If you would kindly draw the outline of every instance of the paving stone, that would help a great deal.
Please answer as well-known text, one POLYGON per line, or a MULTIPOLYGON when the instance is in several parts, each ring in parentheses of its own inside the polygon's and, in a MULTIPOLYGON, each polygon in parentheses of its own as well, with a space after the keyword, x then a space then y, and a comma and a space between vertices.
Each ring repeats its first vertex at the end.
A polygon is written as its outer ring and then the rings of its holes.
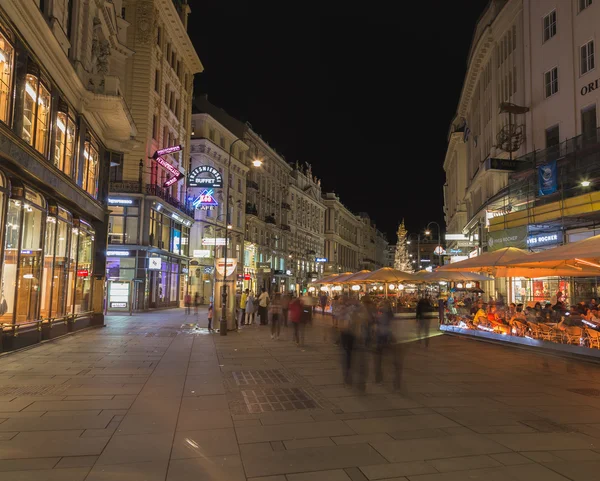
MULTIPOLYGON (((161 433, 157 434, 145 434, 133 435, 113 436, 97 461, 97 465, 109 465, 127 463, 136 463, 168 460, 172 445, 173 438, 172 434, 166 433, 161 433)), ((88 440, 92 441, 97 438, 89 438, 88 440)))
POLYGON ((458 425, 453 421, 439 414, 426 414, 422 415, 413 415, 388 418, 381 418, 357 420, 348 420, 344 422, 357 433, 362 434, 382 432, 391 432, 416 430, 426 428, 438 428, 457 427, 458 425))
POLYGON ((537 464, 525 464, 527 465, 510 466, 506 466, 473 470, 448 472, 444 473, 430 474, 410 477, 410 481, 463 481, 475 479, 499 481, 568 481, 568 479, 541 465, 537 464))
POLYGON ((239 444, 268 441, 285 440, 335 436, 355 434, 354 431, 341 421, 324 421, 322 422, 292 424, 283 424, 267 426, 255 427, 236 428, 239 444))
POLYGON ((561 461, 559 462, 551 462, 545 463, 545 466, 553 471, 558 473, 573 481, 588 481, 598 479, 598 474, 600 471, 600 461, 561 461))
POLYGON ((353 481, 347 474, 344 470, 339 469, 335 470, 328 470, 324 471, 289 474, 287 476, 287 480, 290 481, 353 481))
POLYGON ((218 457, 207 457, 188 459, 170 460, 166 481, 214 481, 218 480, 237 481, 246 481, 243 467, 239 456, 222 456, 218 457))
POLYGON ((89 472, 90 468, 88 467, 75 467, 75 468, 43 470, 12 471, 6 472, 2 474, 2 481, 84 481, 89 472))
POLYGON ((58 463, 55 467, 58 468, 89 467, 93 466, 98 458, 98 456, 71 456, 69 457, 63 457, 58 463))
POLYGON ((494 459, 500 462, 501 464, 509 466, 523 464, 527 464, 532 462, 531 460, 518 453, 500 453, 496 454, 490 454, 489 456, 494 459))
POLYGON ((245 469, 248 477, 254 477, 281 474, 323 470, 342 469, 348 467, 362 466, 385 463, 385 459, 375 450, 371 446, 364 444, 336 446, 329 446, 313 448, 308 448, 261 454, 250 455, 242 454, 245 469))
POLYGON ((426 462, 440 472, 453 471, 463 471, 465 470, 501 466, 501 463, 489 456, 483 455, 477 456, 465 456, 453 458, 439 459, 431 459, 426 462))
POLYGON ((168 460, 163 461, 126 463, 113 465, 96 465, 93 467, 85 481, 164 481, 167 472, 168 464, 168 460))
POLYGON ((391 463, 367 466, 361 466, 360 469, 366 476, 370 480, 378 480, 387 478, 417 475, 437 472, 435 468, 424 462, 415 462, 391 463))
POLYGON ((71 416, 61 410, 62 416, 44 416, 40 418, 35 417, 15 418, 9 419, 0 425, 0 432, 5 431, 45 431, 68 430, 73 429, 77 430, 88 429, 104 429, 111 421, 113 416, 109 414, 71 416))
MULTIPOLYGON (((68 412, 79 410, 126 409, 132 405, 132 401, 128 400, 91 400, 87 401, 36 401, 29 404, 26 410, 31 411, 70 411, 68 412)), ((0 405, 0 411, 3 409, 0 405)))
POLYGON ((230 428, 219 429, 176 432, 171 455, 171 459, 197 458, 199 457, 227 455, 237 455, 239 452, 234 430, 230 428))
POLYGON ((192 397, 184 397, 181 402, 181 411, 205 411, 223 410, 228 408, 228 404, 226 396, 223 394, 218 394, 214 395, 207 395, 192 397))
POLYGON ((38 458, 14 459, 0 460, 0 472, 32 470, 40 470, 51 469, 60 461, 61 457, 54 457, 50 458, 38 458))
POLYGON ((285 449, 296 449, 310 447, 327 446, 331 446, 335 445, 331 439, 327 437, 322 437, 320 438, 313 438, 298 440, 288 440, 283 442, 285 449))
POLYGON ((524 434, 495 434, 487 435, 488 438, 515 451, 521 451, 546 450, 593 449, 597 446, 597 440, 586 435, 574 433, 528 433, 524 434))
POLYGON ((233 423, 230 412, 228 411, 192 411, 180 412, 177 424, 177 430, 182 431, 208 429, 228 428, 233 427, 233 423))

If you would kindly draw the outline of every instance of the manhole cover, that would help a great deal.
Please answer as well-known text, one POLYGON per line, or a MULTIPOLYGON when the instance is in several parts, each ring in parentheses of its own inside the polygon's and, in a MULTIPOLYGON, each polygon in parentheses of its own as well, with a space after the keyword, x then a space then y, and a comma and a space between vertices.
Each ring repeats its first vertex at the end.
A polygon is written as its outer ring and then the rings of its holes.
POLYGON ((592 388, 574 388, 572 389, 568 389, 568 391, 579 394, 587 396, 597 397, 600 396, 600 390, 592 388))
POLYGON ((62 393, 71 386, 69 385, 39 385, 37 386, 0 386, 0 396, 42 396, 62 393))
POLYGON ((275 388, 274 389, 252 390, 241 391, 249 413, 258 413, 276 411, 283 411, 309 409, 319 408, 320 407, 303 388, 275 388))
POLYGON ((288 383, 292 382, 291 379, 280 370, 256 370, 254 371, 233 371, 232 374, 235 381, 238 386, 265 384, 273 384, 288 383))

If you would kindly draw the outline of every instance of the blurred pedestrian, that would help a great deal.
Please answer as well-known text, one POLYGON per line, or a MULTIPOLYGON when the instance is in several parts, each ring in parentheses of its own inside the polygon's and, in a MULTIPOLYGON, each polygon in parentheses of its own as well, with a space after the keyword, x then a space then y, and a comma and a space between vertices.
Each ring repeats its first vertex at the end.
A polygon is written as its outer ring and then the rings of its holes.
POLYGON ((331 302, 332 306, 332 333, 335 345, 339 345, 340 341, 340 337, 338 327, 339 318, 342 306, 342 300, 337 294, 331 302))
POLYGON ((249 289, 246 289, 242 294, 240 300, 240 306, 239 304, 241 314, 240 321, 241 326, 245 325, 246 310, 248 297, 249 293, 249 289))
POLYGON ((281 299, 279 294, 275 294, 273 299, 268 308, 268 314, 269 320, 271 324, 271 339, 279 339, 280 333, 282 311, 281 304, 281 299))
POLYGON ((322 291, 320 296, 319 299, 319 303, 321 307, 322 313, 323 317, 324 315, 325 309, 327 305, 328 299, 328 298, 325 291, 322 291))
POLYGON ((344 298, 342 309, 340 311, 340 316, 338 324, 340 331, 340 340, 343 352, 342 360, 343 380, 344 384, 350 386, 352 383, 352 358, 355 340, 355 335, 353 329, 353 324, 356 308, 356 301, 354 300, 344 298))
POLYGON ((429 334, 430 320, 429 315, 431 310, 429 300, 425 297, 421 297, 418 302, 416 307, 417 329, 417 336, 419 340, 419 343, 422 343, 424 337, 425 342, 425 346, 428 347, 429 343, 429 334))
POLYGON ((287 292, 282 296, 281 300, 282 316, 282 322, 284 327, 287 327, 288 319, 289 303, 290 305, 291 295, 287 292))
POLYGON ((198 316, 198 312, 200 303, 200 296, 198 292, 196 292, 194 296, 194 315, 197 316, 198 316))
POLYGON ((391 324, 393 317, 393 313, 390 302, 386 300, 382 303, 377 318, 375 332, 375 382, 380 384, 383 383, 383 361, 384 355, 390 344, 391 336, 391 324))
POLYGON ((291 300, 289 307, 289 316, 290 320, 293 325, 294 329, 294 342, 299 346, 301 342, 303 343, 304 339, 303 324, 302 320, 304 308, 303 304, 300 298, 296 297, 291 300))
POLYGON ((208 330, 211 331, 212 331, 212 327, 213 311, 213 304, 212 302, 209 304, 207 316, 208 320, 208 330))
POLYGON ((189 315, 190 313, 191 304, 192 300, 191 301, 191 296, 188 291, 188 293, 185 294, 184 298, 184 302, 186 313, 186 315, 189 315))
POLYGON ((259 313, 260 321, 261 326, 267 324, 267 309, 270 299, 270 298, 264 287, 261 289, 261 293, 258 298, 259 313))
POLYGON ((256 305, 256 300, 252 291, 249 291, 248 296, 246 302, 246 324, 249 325, 253 323, 255 319, 256 305))

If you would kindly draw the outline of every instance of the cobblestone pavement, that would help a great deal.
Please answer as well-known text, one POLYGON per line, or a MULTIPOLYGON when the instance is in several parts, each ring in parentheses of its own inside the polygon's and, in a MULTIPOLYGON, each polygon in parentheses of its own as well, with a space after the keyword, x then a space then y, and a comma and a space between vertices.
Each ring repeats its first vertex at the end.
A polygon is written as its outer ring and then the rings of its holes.
MULTIPOLYGON (((224 338, 196 326, 195 316, 185 316, 182 309, 107 319, 107 328, 92 330, 0 358, 0 480, 5 481, 96 481, 100 480, 155 481, 363 481, 367 480, 454 481, 462 480, 583 481, 598 479, 600 463, 600 366, 511 348, 445 336, 433 337, 428 348, 415 342, 404 343, 404 374, 401 392, 394 392, 388 376, 383 384, 368 383, 365 395, 342 384, 340 350, 333 345, 330 326, 317 324, 307 331, 305 346, 297 347, 291 341, 291 327, 283 328, 280 340, 271 340, 268 327, 249 326, 224 338)), ((396 321, 396 330, 412 340, 414 321, 396 321)))

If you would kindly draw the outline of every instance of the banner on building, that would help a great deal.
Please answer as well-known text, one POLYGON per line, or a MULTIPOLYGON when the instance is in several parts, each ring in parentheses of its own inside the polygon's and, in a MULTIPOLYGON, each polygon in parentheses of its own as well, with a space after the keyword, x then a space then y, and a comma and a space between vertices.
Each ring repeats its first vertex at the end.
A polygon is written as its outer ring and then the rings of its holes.
POLYGON ((543 165, 538 168, 538 173, 539 195, 543 196, 552 194, 557 191, 557 164, 555 160, 543 165))
POLYGON ((488 246, 488 251, 493 251, 507 247, 514 247, 524 249, 527 247, 527 237, 528 235, 527 226, 521 226, 519 227, 511 228, 500 231, 492 232, 488 232, 487 242, 488 246))

